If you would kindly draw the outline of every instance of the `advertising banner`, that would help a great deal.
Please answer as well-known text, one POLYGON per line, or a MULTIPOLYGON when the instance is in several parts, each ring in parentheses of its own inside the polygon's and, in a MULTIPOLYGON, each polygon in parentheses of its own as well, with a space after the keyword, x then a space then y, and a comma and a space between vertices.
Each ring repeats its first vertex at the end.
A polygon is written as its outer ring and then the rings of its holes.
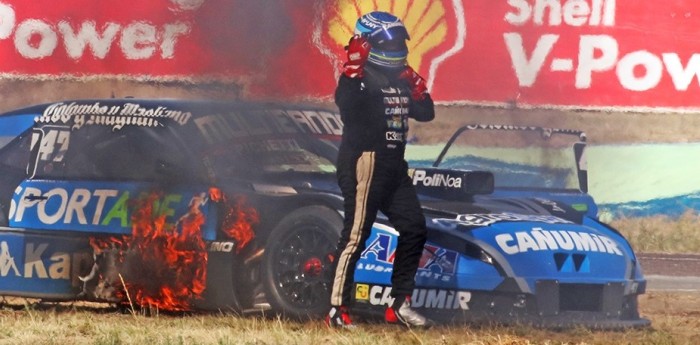
POLYGON ((691 96, 700 92, 700 56, 697 45, 699 3, 688 1, 554 0, 336 0, 291 0, 269 1, 220 0, 166 0, 105 2, 89 0, 0 0, 0 78, 121 78, 141 80, 228 81, 243 85, 251 97, 284 98, 330 98, 345 57, 343 48, 353 32, 354 22, 361 14, 376 10, 389 11, 402 18, 411 36, 409 62, 426 79, 437 101, 456 103, 591 108, 699 110, 700 98, 691 96))

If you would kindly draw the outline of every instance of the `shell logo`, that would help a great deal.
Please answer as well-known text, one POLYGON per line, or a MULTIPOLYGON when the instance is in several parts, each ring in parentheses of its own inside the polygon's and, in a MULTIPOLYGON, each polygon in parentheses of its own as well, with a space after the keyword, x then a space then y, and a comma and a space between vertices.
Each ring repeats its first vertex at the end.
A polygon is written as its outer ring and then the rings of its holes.
POLYGON ((372 1, 362 0, 350 0, 326 1, 318 0, 317 9, 322 15, 317 16, 318 20, 314 25, 313 44, 326 56, 330 59, 335 67, 336 75, 340 75, 340 69, 345 59, 344 47, 352 36, 356 20, 363 14, 373 11, 385 11, 393 14, 401 19, 406 27, 411 38, 407 43, 409 49, 408 62, 415 70, 425 77, 429 88, 431 88, 438 68, 441 63, 463 49, 466 38, 466 23, 462 0, 442 0, 438 1, 418 0, 411 1, 401 0, 372 1))

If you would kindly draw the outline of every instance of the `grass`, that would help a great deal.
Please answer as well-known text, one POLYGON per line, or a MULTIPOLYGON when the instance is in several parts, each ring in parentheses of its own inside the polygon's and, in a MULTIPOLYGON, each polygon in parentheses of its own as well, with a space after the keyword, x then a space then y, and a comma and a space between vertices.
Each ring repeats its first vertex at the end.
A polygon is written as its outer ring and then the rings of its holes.
POLYGON ((113 308, 98 305, 32 304, 21 299, 9 300, 0 311, 0 344, 96 344, 100 345, 133 344, 277 344, 291 345, 302 344, 429 344, 450 345, 454 344, 487 345, 573 344, 655 344, 660 345, 693 344, 700 342, 700 337, 696 331, 700 325, 700 294, 651 292, 641 297, 640 306, 643 316, 652 319, 652 328, 615 331, 595 331, 586 329, 554 330, 535 329, 527 326, 460 326, 438 327, 427 330, 407 330, 401 327, 378 324, 360 324, 359 329, 352 331, 339 331, 326 328, 321 321, 293 322, 277 318, 243 317, 221 314, 161 314, 150 316, 119 311, 113 308))
POLYGON ((661 215, 643 218, 622 218, 611 221, 610 225, 618 229, 630 242, 636 252, 675 253, 682 253, 686 254, 691 253, 700 254, 700 214, 693 210, 689 210, 680 217, 676 219, 661 215))

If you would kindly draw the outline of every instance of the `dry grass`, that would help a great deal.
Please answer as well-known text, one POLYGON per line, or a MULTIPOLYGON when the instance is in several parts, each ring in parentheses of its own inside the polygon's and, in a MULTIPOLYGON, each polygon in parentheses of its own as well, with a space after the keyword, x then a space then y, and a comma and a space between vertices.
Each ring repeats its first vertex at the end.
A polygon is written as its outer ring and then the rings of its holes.
POLYGON ((611 225, 619 230, 630 242, 633 248, 638 252, 675 253, 700 253, 700 214, 693 210, 689 210, 677 219, 661 215, 643 218, 622 218, 612 221, 611 225))
POLYGON ((697 330, 700 326, 700 293, 672 293, 650 292, 639 301, 642 315, 652 320, 652 328, 617 331, 594 331, 583 329, 560 331, 536 329, 524 326, 512 327, 495 326, 487 327, 453 326, 411 331, 395 326, 376 324, 361 324, 359 329, 352 331, 340 331, 327 329, 319 320, 302 323, 281 320, 276 318, 240 317, 229 315, 168 315, 146 316, 120 312, 112 308, 106 308, 90 305, 61 305, 23 304, 24 300, 16 299, 0 310, 0 344, 283 344, 287 345, 298 344, 428 344, 519 345, 542 344, 698 344, 700 340, 697 330))

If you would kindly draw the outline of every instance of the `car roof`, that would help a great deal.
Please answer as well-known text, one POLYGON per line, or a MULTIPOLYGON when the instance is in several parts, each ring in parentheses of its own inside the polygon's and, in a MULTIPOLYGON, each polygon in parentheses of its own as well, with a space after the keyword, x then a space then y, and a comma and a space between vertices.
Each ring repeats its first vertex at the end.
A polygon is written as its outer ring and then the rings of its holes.
POLYGON ((292 110, 313 109, 326 111, 330 110, 319 106, 311 104, 289 103, 266 101, 230 100, 190 99, 164 98, 101 98, 69 99, 32 105, 8 111, 0 114, 0 116, 7 116, 27 114, 29 113, 40 114, 53 106, 62 105, 68 106, 75 105, 81 105, 98 104, 104 106, 113 106, 127 104, 139 104, 145 107, 152 107, 165 106, 171 109, 192 111, 195 114, 201 114, 209 110, 219 108, 252 109, 279 109, 292 110))
POLYGON ((110 98, 106 99, 73 99, 35 105, 14 110, 1 114, 0 118, 16 115, 23 116, 32 116, 35 121, 34 126, 70 126, 72 130, 78 130, 84 126, 95 125, 109 126, 116 123, 114 130, 129 127, 168 127, 188 131, 204 122, 209 121, 212 115, 222 116, 235 123, 242 120, 253 129, 267 127, 319 136, 338 137, 342 131, 342 121, 336 111, 318 105, 297 103, 236 100, 226 100, 151 98, 110 98))

